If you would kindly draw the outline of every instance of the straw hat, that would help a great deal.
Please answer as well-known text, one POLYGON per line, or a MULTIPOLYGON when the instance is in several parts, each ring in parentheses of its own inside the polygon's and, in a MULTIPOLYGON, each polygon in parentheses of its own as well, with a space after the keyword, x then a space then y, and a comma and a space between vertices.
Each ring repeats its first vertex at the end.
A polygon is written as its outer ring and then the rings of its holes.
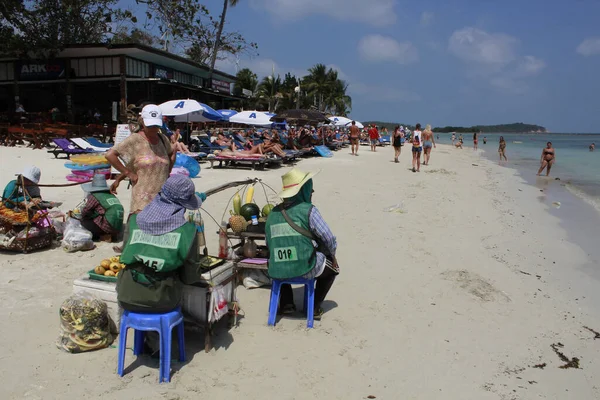
POLYGON ((302 186, 320 172, 305 172, 300 170, 296 168, 294 168, 282 176, 282 182, 283 190, 277 195, 281 198, 290 198, 298 194, 302 186))

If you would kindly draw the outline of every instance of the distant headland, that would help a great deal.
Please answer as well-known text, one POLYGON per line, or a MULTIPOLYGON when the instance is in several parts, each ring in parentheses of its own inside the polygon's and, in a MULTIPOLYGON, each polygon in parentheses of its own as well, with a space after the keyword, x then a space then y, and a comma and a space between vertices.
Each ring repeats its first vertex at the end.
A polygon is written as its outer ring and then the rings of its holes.
MULTIPOLYGON (((537 125, 521 123, 512 123, 510 124, 486 125, 477 125, 469 127, 452 126, 436 127, 432 129, 434 132, 445 133, 455 132, 458 133, 471 133, 475 132, 490 133, 549 133, 545 127, 537 125)), ((390 131, 398 125, 407 126, 412 130, 414 126, 398 123, 375 121, 364 121, 363 125, 374 124, 379 127, 385 126, 390 131)))

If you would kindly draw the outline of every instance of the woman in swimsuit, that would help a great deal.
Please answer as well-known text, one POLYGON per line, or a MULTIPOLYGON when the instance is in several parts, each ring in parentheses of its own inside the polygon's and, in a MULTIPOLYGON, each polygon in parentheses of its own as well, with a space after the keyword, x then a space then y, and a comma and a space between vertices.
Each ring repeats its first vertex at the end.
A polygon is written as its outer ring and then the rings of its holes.
POLYGON ((432 130, 430 125, 426 125, 425 129, 422 133, 423 144, 424 160, 423 165, 429 165, 431 149, 436 146, 435 143, 432 130))
POLYGON ((404 135, 399 126, 396 126, 392 137, 393 143, 394 153, 395 151, 394 161, 395 163, 399 163, 399 157, 401 153, 402 139, 404 135))
POLYGON ((478 148, 478 136, 477 132, 474 132, 473 137, 474 150, 475 152, 478 148))
POLYGON ((541 161, 541 166, 537 173, 538 177, 544 169, 547 169, 546 176, 550 176, 549 175, 551 168, 555 161, 556 156, 555 154, 555 150, 552 146, 552 142, 547 142, 546 147, 542 150, 541 161))
POLYGON ((505 154, 506 142, 502 135, 499 140, 499 146, 498 150, 500 161, 502 161, 503 156, 504 158, 504 160, 507 161, 507 158, 505 154))
POLYGON ((421 141, 421 125, 417 123, 414 132, 413 130, 412 143, 413 144, 412 151, 413 158, 412 163, 412 172, 420 172, 420 159, 422 150, 421 141))

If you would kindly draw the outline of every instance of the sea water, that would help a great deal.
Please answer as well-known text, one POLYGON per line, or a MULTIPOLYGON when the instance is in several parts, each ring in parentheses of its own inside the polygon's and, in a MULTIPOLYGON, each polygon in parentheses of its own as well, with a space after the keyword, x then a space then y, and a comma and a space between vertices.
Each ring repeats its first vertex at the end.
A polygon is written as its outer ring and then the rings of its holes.
MULTIPOLYGON (((505 153, 509 161, 500 164, 510 168, 515 168, 528 182, 549 184, 545 177, 543 181, 533 182, 539 169, 542 151, 548 141, 552 142, 556 155, 556 159, 550 173, 550 178, 560 178, 554 185, 560 185, 593 206, 600 214, 600 148, 600 134, 480 134, 478 138, 478 145, 482 156, 495 161, 499 160, 498 149, 499 139, 502 135, 507 143, 505 153), (597 148, 594 152, 589 152, 590 143, 595 143, 597 148), (483 143, 484 135, 487 139, 487 144, 483 143)), ((473 134, 463 134, 464 147, 463 151, 472 150, 473 142, 473 134)), ((451 134, 439 134, 438 142, 447 144, 451 142, 451 134)), ((545 169, 541 176, 545 176, 545 169)))

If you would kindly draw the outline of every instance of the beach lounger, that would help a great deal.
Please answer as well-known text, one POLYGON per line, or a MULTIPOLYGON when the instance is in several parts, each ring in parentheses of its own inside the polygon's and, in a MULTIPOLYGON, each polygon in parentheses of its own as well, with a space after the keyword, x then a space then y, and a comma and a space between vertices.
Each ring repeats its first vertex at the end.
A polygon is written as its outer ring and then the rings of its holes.
POLYGON ((328 158, 333 157, 333 153, 332 152, 327 146, 322 145, 320 146, 315 146, 314 149, 317 153, 318 154, 322 157, 328 158))
POLYGON ((94 151, 79 148, 78 146, 71 142, 67 139, 61 138, 56 138, 51 140, 55 143, 55 148, 51 150, 48 150, 48 153, 54 154, 56 159, 61 154, 65 154, 67 159, 70 159, 70 155, 77 154, 90 153, 94 151))
POLYGON ((69 140, 79 147, 83 149, 89 149, 95 152, 105 152, 109 150, 109 148, 95 146, 85 140, 81 138, 73 138, 69 140))
POLYGON ((113 147, 113 144, 111 143, 102 143, 101 141, 94 137, 86 137, 85 140, 92 145, 96 147, 103 147, 109 149, 113 147))
POLYGON ((207 159, 211 164, 211 168, 215 168, 214 163, 217 162, 219 163, 218 168, 250 167, 252 169, 264 169, 266 164, 267 164, 268 158, 263 156, 261 157, 255 157, 247 156, 243 157, 231 156, 223 156, 219 155, 214 157, 210 157, 207 159))
POLYGON ((211 150, 209 151, 216 151, 225 149, 227 147, 221 146, 211 142, 209 138, 205 136, 198 136, 198 139, 202 148, 206 148, 211 150))

